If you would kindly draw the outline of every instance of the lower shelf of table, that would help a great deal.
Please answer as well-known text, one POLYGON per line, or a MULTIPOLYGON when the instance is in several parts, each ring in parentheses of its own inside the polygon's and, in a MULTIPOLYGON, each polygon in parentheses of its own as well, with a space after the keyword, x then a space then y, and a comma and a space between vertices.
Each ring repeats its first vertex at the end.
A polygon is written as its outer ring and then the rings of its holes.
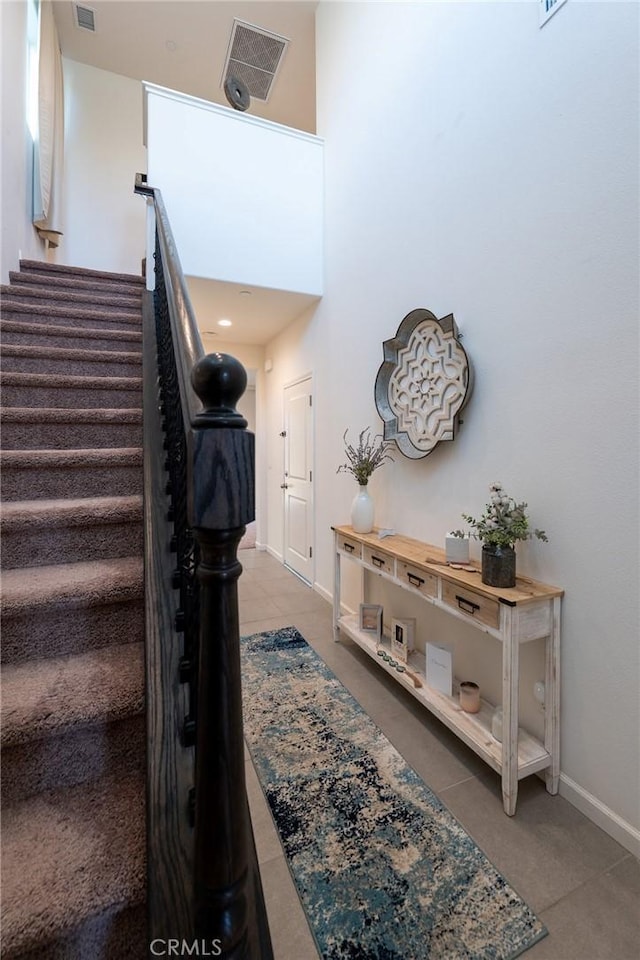
MULTIPOLYGON (((359 629, 358 616, 350 615, 339 618, 338 627, 367 653, 384 670, 409 692, 497 772, 502 774, 502 744, 493 737, 490 726, 495 706, 482 699, 480 711, 476 714, 467 713, 460 708, 457 695, 450 697, 425 684, 424 654, 415 653, 410 655, 407 672, 399 672, 392 664, 378 656, 378 643, 376 637, 359 629)), ((551 766, 551 758, 541 742, 519 727, 518 738, 518 780, 551 766)), ((390 652, 390 640, 385 637, 382 641, 382 646, 386 652, 390 652)), ((454 694, 457 694, 457 685, 454 680, 454 694)))

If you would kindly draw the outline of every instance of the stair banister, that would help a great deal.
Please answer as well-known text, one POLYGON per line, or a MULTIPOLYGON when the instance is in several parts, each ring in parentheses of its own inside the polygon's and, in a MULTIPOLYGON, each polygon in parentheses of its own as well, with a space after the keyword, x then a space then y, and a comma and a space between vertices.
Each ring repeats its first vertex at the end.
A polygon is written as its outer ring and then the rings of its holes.
POLYGON ((156 219, 157 238, 160 248, 174 348, 176 352, 176 361, 185 424, 190 423, 201 410, 201 405, 191 385, 190 378, 193 367, 204 355, 204 350, 170 224, 160 190, 151 188, 156 219))
MULTIPOLYGON (((178 562, 183 564, 173 585, 180 588, 180 602, 198 607, 195 612, 187 610, 179 628, 184 629, 186 658, 197 658, 197 671, 191 662, 187 672, 195 688, 190 719, 195 727, 195 793, 192 890, 193 937, 218 943, 226 960, 273 960, 246 792, 241 690, 237 581, 242 569, 237 557, 238 544, 254 514, 254 438, 235 406, 246 386, 246 373, 239 361, 222 353, 205 356, 161 194, 137 177, 135 191, 152 199, 156 216, 156 283, 155 304, 161 395, 168 453, 172 517, 176 531, 178 562), (189 629, 197 632, 196 642, 187 640, 189 629)), ((185 798, 177 795, 173 801, 186 807, 185 798)))

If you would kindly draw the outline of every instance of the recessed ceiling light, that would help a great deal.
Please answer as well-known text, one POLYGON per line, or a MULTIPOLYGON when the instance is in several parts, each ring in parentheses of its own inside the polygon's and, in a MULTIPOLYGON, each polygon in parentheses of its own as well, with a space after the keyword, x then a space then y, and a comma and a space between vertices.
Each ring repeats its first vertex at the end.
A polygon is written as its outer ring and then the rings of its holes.
POLYGON ((239 290, 240 295, 245 296, 250 296, 252 295, 252 291, 244 289, 240 291, 239 290))
POLYGON ((225 327, 229 327, 232 325, 232 321, 228 319, 222 319, 218 321, 218 325, 225 327))
POLYGON ((175 41, 171 40, 167 40, 165 45, 167 50, 171 52, 175 51, 177 48, 177 44, 175 41))

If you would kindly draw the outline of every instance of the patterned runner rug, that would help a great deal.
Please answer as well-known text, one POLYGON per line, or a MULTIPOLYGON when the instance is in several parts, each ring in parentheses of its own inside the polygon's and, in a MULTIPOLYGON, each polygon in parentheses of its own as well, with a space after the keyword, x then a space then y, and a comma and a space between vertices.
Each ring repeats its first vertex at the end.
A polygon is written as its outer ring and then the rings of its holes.
POLYGON ((331 960, 512 960, 548 933, 545 928, 438 799, 424 784, 294 627, 244 637, 241 644, 246 738, 296 885, 322 957, 331 960))

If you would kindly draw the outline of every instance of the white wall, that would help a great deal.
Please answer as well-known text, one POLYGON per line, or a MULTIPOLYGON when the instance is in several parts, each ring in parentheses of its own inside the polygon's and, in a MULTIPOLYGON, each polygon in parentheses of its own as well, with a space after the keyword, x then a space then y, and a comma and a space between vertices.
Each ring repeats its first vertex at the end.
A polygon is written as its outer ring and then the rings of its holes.
MULTIPOLYGON (((334 470, 343 459, 342 432, 381 427, 372 397, 384 339, 393 336, 402 317, 415 306, 455 315, 476 370, 476 388, 457 438, 418 462, 400 456, 376 473, 372 482, 379 524, 439 544, 464 512, 481 512, 492 480, 501 480, 512 495, 528 501, 533 524, 547 529, 551 542, 519 545, 518 571, 565 588, 562 653, 562 792, 631 848, 639 851, 638 474, 638 89, 637 4, 570 2, 540 31, 536 3, 322 3, 317 14, 318 130, 325 140, 325 296, 315 312, 266 348, 279 376, 269 375, 269 541, 277 550, 281 511, 273 470, 279 451, 274 435, 283 378, 301 375, 313 363, 316 385, 317 579, 320 590, 332 590, 331 523, 348 521, 354 483, 334 470)), ((526 689, 538 678, 536 666, 525 666, 526 689)))
POLYGON ((63 217, 64 236, 56 255, 57 262, 95 269, 140 274, 146 241, 146 208, 144 200, 133 193, 135 173, 146 171, 146 151, 143 145, 142 88, 138 81, 65 58, 63 62, 65 93, 65 160, 63 217))
POLYGON ((45 259, 44 246, 32 224, 32 142, 27 123, 26 81, 27 77, 27 5, 22 1, 4 0, 0 2, 2 139, 0 147, 1 175, 0 238, 1 282, 8 283, 9 270, 17 270, 20 255, 25 259, 45 259))
POLYGON ((149 184, 161 189, 184 272, 189 275, 315 295, 322 294, 322 142, 315 136, 192 97, 145 83, 145 136, 149 157, 149 184))

